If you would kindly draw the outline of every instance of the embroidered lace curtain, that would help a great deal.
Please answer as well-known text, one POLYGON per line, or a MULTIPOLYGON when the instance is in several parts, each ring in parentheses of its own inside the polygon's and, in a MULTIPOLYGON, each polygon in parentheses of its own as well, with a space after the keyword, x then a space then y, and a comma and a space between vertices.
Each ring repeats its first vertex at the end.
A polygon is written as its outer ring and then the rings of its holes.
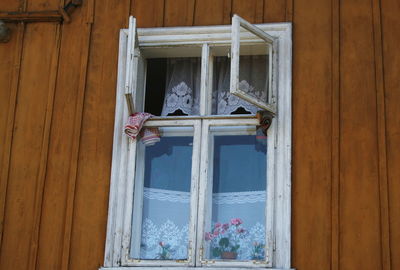
MULTIPOLYGON (((147 215, 143 217, 142 230, 142 240, 140 254, 141 259, 157 259, 160 252, 160 242, 166 243, 170 246, 171 254, 169 259, 183 259, 187 258, 188 229, 188 220, 184 219, 189 208, 190 198, 190 193, 168 190, 152 188, 145 188, 144 193, 144 213, 152 213, 151 217, 147 215), (174 216, 180 217, 171 221, 171 210, 183 214, 174 216)), ((263 213, 265 208, 265 191, 254 191, 250 192, 240 192, 214 193, 212 198, 213 204, 213 208, 219 210, 212 215, 214 223, 218 220, 225 220, 229 221, 231 218, 230 213, 234 213, 244 221, 247 232, 247 237, 240 239, 240 248, 237 259, 242 260, 247 260, 252 259, 253 253, 254 243, 264 243, 265 239, 265 226, 260 222, 259 213, 263 213)))
MULTIPOLYGON (((180 110, 187 115, 199 115, 199 109, 201 62, 201 58, 175 58, 167 60, 167 73, 165 97, 163 105, 162 116, 170 115, 175 113, 180 110)), ((214 66, 212 98, 212 114, 217 115, 228 115, 234 112, 240 107, 253 114, 257 112, 258 108, 244 100, 230 94, 230 59, 227 57, 216 57, 214 66)), ((241 56, 240 60, 239 89, 244 91, 257 98, 265 100, 266 98, 267 81, 266 77, 268 65, 266 56, 241 56)))

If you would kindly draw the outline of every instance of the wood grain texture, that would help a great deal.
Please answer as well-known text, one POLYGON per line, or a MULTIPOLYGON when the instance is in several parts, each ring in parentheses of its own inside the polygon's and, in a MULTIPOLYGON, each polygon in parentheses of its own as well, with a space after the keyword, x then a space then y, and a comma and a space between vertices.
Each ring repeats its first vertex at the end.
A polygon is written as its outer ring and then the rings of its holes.
MULTIPOLYGON (((26 11, 34 11, 53 10, 58 10, 58 9, 61 5, 65 5, 63 0, 26 0, 26 11)), ((66 1, 65 1, 66 4, 68 2, 66 1)))
POLYGON ((285 22, 286 20, 285 15, 286 17, 286 0, 276 0, 272 1, 270 0, 266 0, 264 1, 263 10, 263 21, 264 23, 275 22, 285 22))
POLYGON ((127 27, 127 21, 129 13, 129 1, 112 1, 104 0, 95 2, 94 19, 95 24, 92 29, 90 45, 89 63, 87 69, 87 76, 78 157, 75 193, 73 200, 73 218, 68 270, 96 269, 103 264, 106 229, 108 198, 111 164, 113 130, 117 65, 119 29, 127 27))
POLYGON ((194 25, 220 25, 229 23, 231 19, 230 13, 231 5, 231 1, 225 0, 202 0, 200 1, 196 1, 195 6, 194 25))
POLYGON ((23 48, 23 38, 25 26, 23 23, 9 28, 14 32, 9 42, 0 47, 0 59, 2 59, 1 65, 2 67, 0 74, 0 95, 1 95, 0 102, 0 136, 5 139, 0 141, 0 166, 0 235, 0 247, 3 234, 6 196, 9 176, 11 148, 12 144, 14 126, 16 102, 19 82, 20 71, 22 50, 23 48))
POLYGON ((136 19, 138 27, 159 27, 163 26, 164 20, 164 4, 165 0, 132 0, 131 13, 136 19))
POLYGON ((331 146, 331 224, 331 270, 339 270, 340 246, 340 213, 339 209, 340 203, 340 9, 339 11, 340 4, 340 0, 332 0, 332 54, 331 58, 332 68, 332 76, 331 85, 332 89, 331 116, 332 135, 331 146))
POLYGON ((243 18, 251 23, 257 23, 262 21, 262 15, 258 9, 257 11, 257 8, 263 10, 263 5, 262 1, 256 0, 233 0, 232 3, 232 15, 236 14, 243 18))
POLYGON ((382 269, 380 222, 379 175, 378 161, 377 116, 374 51, 372 6, 370 2, 353 0, 341 2, 340 11, 341 26, 340 61, 340 112, 341 116, 340 137, 340 253, 340 270, 355 269, 382 269))
POLYGON ((192 26, 193 24, 194 16, 195 0, 165 0, 164 11, 164 27, 173 26, 192 26))
POLYGON ((83 99, 85 84, 81 85, 81 80, 86 77, 86 70, 88 49, 90 33, 90 27, 85 16, 89 3, 85 0, 83 8, 77 10, 70 24, 64 24, 62 28, 63 35, 60 52, 60 64, 58 70, 56 90, 52 123, 47 171, 42 210, 41 229, 37 262, 37 269, 62 269, 62 258, 66 256, 68 268, 71 222, 67 216, 68 210, 74 206, 67 200, 74 191, 70 188, 71 182, 75 182, 76 174, 73 170, 77 163, 77 147, 81 125, 81 112, 83 108, 83 99), (76 70, 82 70, 77 77, 76 70))
POLYGON ((384 74, 383 65, 383 55, 382 34, 381 13, 380 0, 372 0, 374 45, 375 73, 376 101, 377 107, 377 125, 378 155, 379 188, 380 218, 381 245, 382 269, 387 270, 391 269, 391 263, 389 227, 389 212, 388 189, 387 160, 386 120, 385 109, 385 88, 383 74, 384 74))
POLYGON ((17 11, 23 11, 25 3, 25 0, 19 0, 17 1, 13 0, 4 0, 0 2, 0 11, 4 12, 17 11))
POLYGON ((400 108, 399 104, 400 96, 400 55, 398 51, 398 45, 400 41, 399 32, 400 34, 400 20, 398 15, 400 11, 400 5, 398 1, 394 0, 383 0, 381 3, 382 29, 383 45, 383 62, 385 94, 385 102, 387 153, 388 181, 389 201, 390 242, 391 262, 391 269, 400 269, 400 240, 400 165, 400 108))
POLYGON ((86 16, 82 16, 82 20, 86 23, 84 30, 85 31, 82 46, 84 50, 81 56, 80 69, 80 73, 81 75, 78 82, 78 93, 74 119, 74 129, 71 156, 72 163, 69 169, 68 176, 67 198, 66 203, 65 220, 61 264, 61 269, 63 270, 70 269, 69 265, 70 261, 73 220, 75 196, 77 177, 77 173, 79 161, 80 140, 81 136, 84 101, 84 95, 86 87, 88 63, 89 59, 90 41, 92 30, 92 25, 94 21, 95 0, 88 0, 87 3, 86 16))
MULTIPOLYGON (((2 245, 6 199, 9 176, 11 150, 13 137, 15 114, 17 95, 20 79, 21 56, 22 56, 24 32, 25 32, 25 24, 6 24, 11 31, 11 36, 9 42, 0 44, 0 57, 1 61, 0 72, 0 135, 3 139, 0 143, 0 229, 0 248, 2 245)), ((8 0, 0 1, 0 10, 5 11, 23 11, 25 7, 25 0, 18 1, 8 0)))
POLYGON ((294 0, 286 0, 286 21, 291 22, 293 21, 293 18, 294 0))
POLYGON ((42 208, 46 175, 48 156, 49 140, 50 136, 51 124, 53 109, 55 88, 58 65, 60 43, 61 35, 59 23, 51 26, 55 27, 54 40, 54 48, 46 53, 51 53, 48 74, 48 87, 47 102, 45 112, 43 127, 42 144, 40 154, 40 159, 34 197, 35 199, 33 207, 34 207, 33 218, 33 228, 30 243, 30 249, 28 261, 28 266, 32 268, 36 266, 39 241, 39 235, 41 228, 42 208))
POLYGON ((40 24, 28 25, 25 33, 20 75, 20 79, 17 98, 18 102, 15 113, 14 131, 10 159, 10 164, 5 211, 5 217, 2 247, 0 257, 0 269, 32 269, 28 264, 29 255, 34 242, 37 220, 40 209, 40 192, 36 192, 43 181, 41 170, 44 164, 46 132, 45 131, 49 92, 53 90, 48 77, 51 72, 54 54, 56 49, 56 26, 51 24, 40 24))
POLYGON ((332 72, 332 65, 331 2, 316 0, 298 0, 294 2, 295 9, 293 21, 294 25, 293 42, 294 46, 293 57, 293 148, 292 187, 292 266, 298 270, 313 269, 330 269, 331 259, 331 154, 332 132, 331 128, 332 72))

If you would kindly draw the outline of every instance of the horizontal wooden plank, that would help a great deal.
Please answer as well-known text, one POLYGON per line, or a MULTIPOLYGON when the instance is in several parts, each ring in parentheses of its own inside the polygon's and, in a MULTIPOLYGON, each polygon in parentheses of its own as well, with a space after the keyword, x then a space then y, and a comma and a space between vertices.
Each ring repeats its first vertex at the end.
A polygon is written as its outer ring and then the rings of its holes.
POLYGON ((2 20, 6 22, 59 22, 63 21, 63 17, 59 11, 40 11, 38 12, 0 12, 0 20, 2 20))

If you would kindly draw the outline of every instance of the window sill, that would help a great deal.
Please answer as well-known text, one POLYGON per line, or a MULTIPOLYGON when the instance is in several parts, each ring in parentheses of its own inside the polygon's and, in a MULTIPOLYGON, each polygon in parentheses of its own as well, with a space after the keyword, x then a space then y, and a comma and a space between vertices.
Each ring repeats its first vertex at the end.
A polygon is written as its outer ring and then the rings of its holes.
MULTIPOLYGON (((249 270, 249 268, 245 268, 243 267, 239 268, 225 267, 164 267, 160 266, 160 267, 102 267, 98 269, 101 270, 160 270, 161 267, 163 270, 194 270, 198 269, 217 270, 233 270, 231 269, 238 270, 249 270)), ((295 270, 295 268, 250 268, 253 270, 295 270)))

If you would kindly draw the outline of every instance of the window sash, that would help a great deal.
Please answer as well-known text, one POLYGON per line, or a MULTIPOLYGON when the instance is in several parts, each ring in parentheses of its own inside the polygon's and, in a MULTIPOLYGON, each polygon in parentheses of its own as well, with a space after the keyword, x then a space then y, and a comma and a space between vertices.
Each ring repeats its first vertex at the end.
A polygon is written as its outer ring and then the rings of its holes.
POLYGON ((147 127, 176 127, 189 126, 193 127, 193 142, 192 159, 190 199, 190 209, 188 241, 188 256, 187 260, 143 260, 130 258, 131 238, 136 237, 132 242, 136 245, 140 244, 141 234, 142 209, 137 207, 140 200, 142 200, 143 192, 141 192, 142 186, 137 185, 139 180, 136 177, 141 174, 136 172, 143 164, 144 160, 136 158, 136 154, 138 147, 138 140, 130 141, 130 154, 127 163, 130 168, 126 181, 131 181, 130 189, 127 190, 125 206, 125 222, 123 234, 126 238, 123 244, 121 261, 122 265, 131 266, 194 266, 195 244, 195 236, 197 213, 199 173, 201 120, 183 120, 179 121, 173 120, 156 120, 154 121, 147 121, 144 126, 147 127), (132 214, 135 220, 135 225, 132 224, 132 214))
POLYGON ((274 102, 275 90, 274 80, 276 67, 276 48, 277 44, 276 39, 259 28, 236 15, 234 15, 232 19, 232 31, 231 54, 231 63, 230 92, 235 95, 260 108, 271 112, 275 114, 276 110, 274 102), (241 39, 241 27, 247 31, 262 39, 268 46, 269 50, 269 65, 267 101, 258 99, 239 89, 239 77, 240 55, 240 46, 242 42, 241 39))
POLYGON ((275 133, 274 131, 275 127, 273 126, 268 131, 267 152, 267 173, 266 192, 265 225, 266 232, 265 239, 266 248, 265 251, 265 261, 229 261, 205 259, 204 237, 208 223, 211 221, 211 216, 208 195, 212 193, 212 175, 213 175, 210 157, 210 153, 213 152, 213 145, 210 138, 210 132, 209 128, 212 126, 256 126, 259 124, 257 119, 251 118, 245 119, 206 119, 202 121, 201 150, 200 177, 201 180, 199 188, 199 200, 197 242, 196 266, 235 267, 272 267, 272 253, 274 234, 273 236, 274 213, 274 202, 273 198, 275 166, 274 165, 274 142, 273 137, 275 133))

